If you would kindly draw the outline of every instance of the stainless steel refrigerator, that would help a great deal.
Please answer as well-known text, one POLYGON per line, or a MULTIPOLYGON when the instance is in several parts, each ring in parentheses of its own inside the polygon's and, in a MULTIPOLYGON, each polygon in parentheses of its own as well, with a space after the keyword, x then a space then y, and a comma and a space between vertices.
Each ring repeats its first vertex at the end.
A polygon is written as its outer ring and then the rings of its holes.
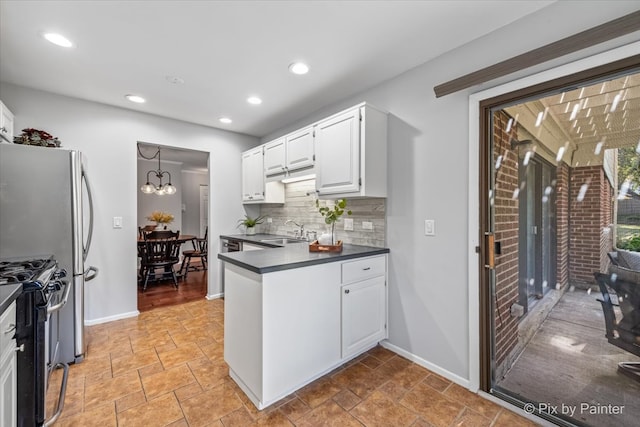
POLYGON ((51 333, 58 334, 58 348, 50 348, 49 362, 53 365, 58 362, 70 363, 82 361, 86 352, 86 342, 84 332, 84 295, 85 283, 97 276, 97 269, 85 265, 91 242, 93 223, 93 206, 85 166, 86 161, 81 152, 55 148, 0 143, 0 258, 27 257, 52 254, 60 267, 67 271, 67 279, 73 286, 66 305, 61 310, 58 319, 59 324, 51 326, 51 333))

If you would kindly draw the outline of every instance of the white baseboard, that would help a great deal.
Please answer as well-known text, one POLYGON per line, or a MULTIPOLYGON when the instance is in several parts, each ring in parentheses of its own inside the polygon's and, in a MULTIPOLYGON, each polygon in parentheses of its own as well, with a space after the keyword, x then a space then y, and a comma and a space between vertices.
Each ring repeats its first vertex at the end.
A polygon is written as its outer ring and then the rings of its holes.
POLYGON ((224 297, 224 293, 220 293, 216 294, 209 294, 204 297, 208 300, 212 300, 217 299, 224 297))
POLYGON ((137 310, 131 312, 123 313, 111 316, 96 319, 86 320, 84 321, 85 326, 90 326, 122 319, 134 317, 138 316, 141 313, 137 310))
MULTIPOLYGON (((383 347, 400 355, 425 368, 440 375, 465 388, 470 389, 470 382, 468 379, 461 377, 427 361, 405 350, 390 343, 386 340, 379 343, 383 347)), ((477 390, 470 390, 475 392, 477 390)))

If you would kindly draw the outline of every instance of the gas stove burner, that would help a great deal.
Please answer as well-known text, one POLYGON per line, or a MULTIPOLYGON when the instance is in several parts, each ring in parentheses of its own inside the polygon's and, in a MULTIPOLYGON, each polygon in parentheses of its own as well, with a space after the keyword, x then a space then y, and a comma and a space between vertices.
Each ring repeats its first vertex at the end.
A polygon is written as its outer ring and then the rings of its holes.
POLYGON ((10 259, 0 260, 0 285, 14 283, 20 283, 35 282, 44 271, 55 265, 55 262, 51 256, 50 258, 18 259, 10 259))

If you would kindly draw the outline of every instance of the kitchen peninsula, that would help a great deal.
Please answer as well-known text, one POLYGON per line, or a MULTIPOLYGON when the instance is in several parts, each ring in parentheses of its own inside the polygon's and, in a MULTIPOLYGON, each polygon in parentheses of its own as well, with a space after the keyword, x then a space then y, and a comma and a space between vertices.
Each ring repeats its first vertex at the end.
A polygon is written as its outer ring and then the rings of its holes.
MULTIPOLYGON (((230 370, 229 374, 259 409, 266 407, 369 349, 387 337, 387 249, 346 244, 340 253, 309 252, 308 242, 293 242, 282 246, 244 252, 219 253, 218 258, 224 262, 225 291, 224 356, 230 370)), ((257 237, 245 236, 256 243, 261 243, 257 237)))

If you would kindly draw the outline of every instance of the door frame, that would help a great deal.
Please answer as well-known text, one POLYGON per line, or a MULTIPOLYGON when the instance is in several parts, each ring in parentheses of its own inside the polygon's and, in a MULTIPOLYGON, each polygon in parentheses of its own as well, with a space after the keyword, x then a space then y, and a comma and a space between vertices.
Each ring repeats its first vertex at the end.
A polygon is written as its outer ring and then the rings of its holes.
POLYGON ((484 267, 484 260, 487 255, 487 245, 484 234, 488 226, 488 197, 482 197, 488 187, 490 176, 487 159, 489 155, 490 121, 491 109, 500 105, 536 96, 574 84, 580 84, 631 70, 640 67, 640 41, 639 41, 506 83, 489 89, 474 93, 469 96, 469 149, 468 250, 468 280, 469 298, 468 302, 469 322, 469 390, 491 392, 491 301, 489 289, 489 270, 484 267))

